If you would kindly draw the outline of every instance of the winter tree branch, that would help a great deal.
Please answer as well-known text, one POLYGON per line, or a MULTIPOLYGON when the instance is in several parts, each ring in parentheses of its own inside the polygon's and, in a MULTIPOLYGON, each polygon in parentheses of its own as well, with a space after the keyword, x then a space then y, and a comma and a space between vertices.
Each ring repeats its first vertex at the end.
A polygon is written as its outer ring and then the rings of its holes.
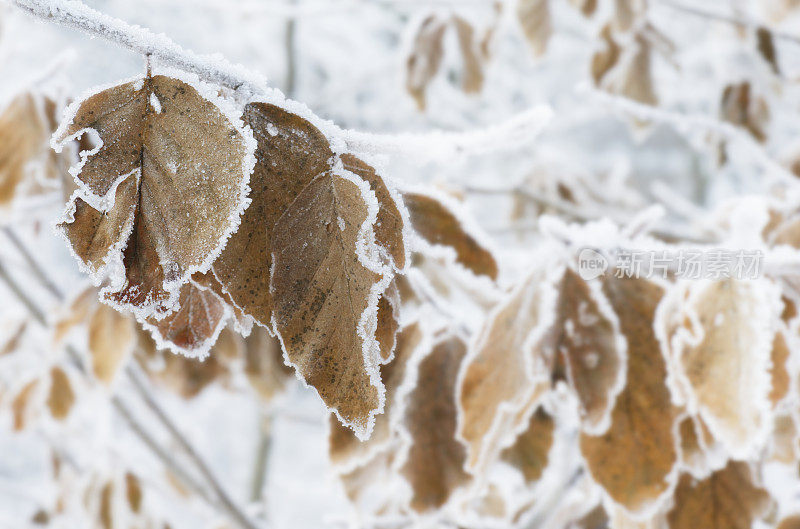
MULTIPOLYGON (((145 28, 134 26, 90 8, 77 0, 8 0, 13 4, 39 18, 61 25, 81 30, 93 36, 100 37, 165 64, 197 75, 206 81, 256 96, 262 94, 283 95, 268 86, 266 78, 217 56, 200 55, 183 48, 163 34, 156 34, 145 28)), ((466 132, 451 132, 437 131, 419 134, 377 134, 335 127, 349 148, 356 151, 411 155, 416 160, 450 161, 453 156, 512 150, 527 144, 542 131, 553 115, 548 105, 538 105, 502 123, 466 132)))

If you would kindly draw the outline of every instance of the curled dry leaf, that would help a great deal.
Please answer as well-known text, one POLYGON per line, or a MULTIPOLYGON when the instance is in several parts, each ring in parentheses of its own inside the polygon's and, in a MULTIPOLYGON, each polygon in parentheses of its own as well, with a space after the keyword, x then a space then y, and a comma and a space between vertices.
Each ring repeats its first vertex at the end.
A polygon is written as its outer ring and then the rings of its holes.
POLYGON ((555 352, 563 360, 568 382, 578 398, 584 430, 590 433, 601 433, 607 429, 615 399, 624 387, 626 362, 624 341, 620 337, 618 325, 614 314, 599 288, 593 289, 571 269, 567 269, 561 281, 557 323, 553 335, 555 352))
POLYGON ((538 57, 545 53, 552 33, 552 26, 550 8, 550 0, 518 0, 516 13, 524 35, 534 55, 538 57))
POLYGON ((410 54, 406 61, 406 89, 416 102, 419 110, 425 110, 425 93, 429 84, 436 75, 441 65, 443 56, 443 39, 446 28, 446 21, 439 18, 435 15, 430 15, 423 20, 414 37, 410 54))
POLYGON ((550 384, 547 368, 537 365, 542 362, 540 348, 555 316, 556 292, 553 279, 542 269, 536 271, 499 306, 493 312, 480 332, 464 364, 464 370, 459 383, 459 436, 468 446, 468 468, 474 470, 492 458, 501 434, 523 426, 528 416, 522 419, 522 424, 517 424, 518 414, 550 384))
POLYGON ((166 347, 176 354, 183 354, 193 357, 202 357, 206 355, 209 349, 217 339, 225 324, 228 313, 226 305, 221 297, 210 289, 206 289, 191 280, 181 287, 178 300, 179 308, 162 319, 148 318, 145 324, 151 331, 156 342, 161 347, 166 347))
POLYGON ((460 365, 466 353, 466 346, 460 338, 450 337, 435 345, 431 353, 420 362, 417 375, 417 385, 409 394, 403 422, 410 438, 411 445, 401 471, 410 483, 413 493, 410 507, 419 512, 439 508, 447 501, 454 490, 468 482, 470 476, 463 470, 466 459, 466 452, 462 444, 455 438, 457 422, 456 383, 460 365))
POLYGON ((759 142, 764 142, 766 138, 766 129, 769 119, 769 109, 766 102, 761 96, 752 93, 751 85, 747 80, 737 84, 727 85, 723 91, 720 108, 720 118, 745 129, 759 142))
POLYGON ((585 433, 581 435, 580 446, 594 480, 601 485, 612 499, 634 513, 645 511, 659 500, 670 489, 670 476, 677 461, 673 431, 676 415, 665 380, 667 374, 665 361, 653 328, 655 310, 663 294, 663 288, 645 279, 620 279, 611 277, 605 280, 603 289, 619 319, 621 331, 627 342, 627 384, 617 398, 612 412, 609 430, 602 435, 594 436, 585 433))
POLYGON ((67 417, 75 401, 75 395, 68 377, 62 368, 56 366, 51 369, 50 374, 51 381, 47 404, 52 416, 56 419, 61 420, 67 417))
POLYGON ((475 31, 471 24, 458 15, 453 15, 453 22, 455 27, 461 53, 463 65, 462 84, 462 88, 465 93, 478 93, 482 88, 484 80, 483 67, 479 53, 479 47, 475 40, 475 31))
POLYGON ((273 271, 270 287, 274 301, 274 326, 280 337, 288 359, 303 379, 317 390, 326 405, 334 409, 341 420, 355 430, 360 439, 367 437, 371 429, 372 418, 382 404, 383 388, 378 375, 379 353, 373 339, 365 331, 366 317, 377 312, 377 296, 372 292, 382 279, 382 275, 365 266, 358 254, 363 242, 362 226, 368 221, 369 211, 359 186, 352 180, 331 172, 325 172, 313 179, 276 223, 273 235, 273 271))
POLYGON ((415 322, 404 327, 397 337, 397 346, 395 354, 391 361, 381 367, 381 379, 386 389, 386 398, 384 408, 384 413, 376 416, 374 429, 370 439, 362 442, 348 429, 341 425, 335 417, 331 417, 329 444, 329 457, 335 465, 348 468, 367 459, 390 440, 400 407, 398 392, 407 376, 409 360, 422 352, 421 348, 430 346, 420 322, 415 322))
POLYGON ((126 497, 131 512, 137 513, 141 511, 143 493, 139 478, 134 474, 130 472, 125 473, 126 497))
POLYGON ((383 179, 378 175, 374 168, 351 154, 343 154, 341 158, 344 168, 354 173, 369 184, 378 201, 379 208, 377 216, 377 222, 374 228, 376 241, 379 246, 386 250, 397 268, 401 269, 405 267, 405 244, 402 236, 404 221, 396 203, 383 179))
POLYGON ((485 275, 493 279, 497 279, 498 269, 497 264, 491 253, 477 242, 464 228, 454 213, 439 201, 432 197, 417 193, 403 193, 403 201, 408 209, 412 226, 418 234, 431 244, 449 246, 455 250, 457 262, 478 275, 485 275))
POLYGON ((293 376, 292 370, 284 364, 281 347, 277 338, 270 336, 267 330, 261 327, 255 327, 250 335, 244 339, 244 345, 245 365, 244 370, 251 387, 255 390, 264 402, 269 402, 279 393, 283 391, 293 376))
POLYGON ((60 226, 81 262, 94 273, 124 265, 124 278, 112 277, 116 282, 105 290, 106 298, 146 316, 170 311, 178 286, 193 272, 206 270, 225 242, 245 204, 245 194, 250 168, 248 142, 243 129, 193 86, 175 78, 157 75, 105 89, 73 105, 69 116, 54 136, 61 144, 92 129, 103 142, 75 170, 84 194, 75 195, 60 226), (113 204, 103 200, 110 192, 114 198, 113 204))
POLYGON ((262 325, 271 326, 272 300, 269 285, 273 259, 275 226, 281 216, 303 190, 316 176, 330 168, 330 159, 333 155, 326 138, 315 126, 299 116, 267 103, 250 103, 245 107, 244 120, 252 128, 256 144, 256 164, 250 180, 251 203, 244 213, 240 227, 231 237, 222 253, 213 266, 214 273, 235 304, 262 325))
POLYGON ((772 501, 767 491, 756 485, 752 471, 747 463, 731 461, 722 469, 699 481, 687 473, 681 476, 676 489, 672 509, 667 513, 668 529, 695 529, 699 527, 706 529, 750 529, 754 521, 766 515, 772 507, 772 501))
POLYGON ((519 435, 513 445, 503 450, 501 454, 502 459, 520 471, 528 484, 534 483, 540 479, 548 464, 550 451, 553 445, 555 425, 555 420, 540 406, 532 415, 525 431, 519 435))
POLYGON ((762 437, 769 426, 770 356, 775 332, 771 322, 780 312, 780 300, 778 290, 765 281, 740 281, 729 279, 721 281, 693 282, 688 286, 687 314, 694 325, 696 337, 681 345, 679 340, 673 340, 673 350, 689 402, 690 410, 697 410, 712 432, 734 456, 745 457, 763 441, 762 437))
POLYGON ((135 320, 100 302, 89 320, 88 337, 88 345, 92 360, 92 367, 94 375, 107 385, 111 384, 119 370, 132 353, 136 343, 135 320))

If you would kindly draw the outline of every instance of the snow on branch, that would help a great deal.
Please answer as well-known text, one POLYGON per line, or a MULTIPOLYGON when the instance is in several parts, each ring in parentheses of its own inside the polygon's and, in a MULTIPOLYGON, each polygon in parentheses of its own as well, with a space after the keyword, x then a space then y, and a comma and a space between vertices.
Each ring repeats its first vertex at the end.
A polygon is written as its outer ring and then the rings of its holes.
MULTIPOLYGON (((206 81, 235 90, 256 95, 280 93, 268 85, 266 78, 237 64, 232 64, 220 55, 201 55, 185 49, 163 34, 156 34, 145 28, 130 24, 95 10, 76 0, 8 0, 13 4, 35 16, 61 25, 82 30, 90 35, 103 38, 135 52, 148 56, 166 65, 195 74, 206 81)), ((553 116, 549 106, 540 104, 502 123, 465 132, 434 131, 420 134, 377 134, 334 127, 351 149, 356 151, 411 155, 417 160, 446 161, 456 155, 475 154, 509 150, 526 145, 541 132, 553 116)))

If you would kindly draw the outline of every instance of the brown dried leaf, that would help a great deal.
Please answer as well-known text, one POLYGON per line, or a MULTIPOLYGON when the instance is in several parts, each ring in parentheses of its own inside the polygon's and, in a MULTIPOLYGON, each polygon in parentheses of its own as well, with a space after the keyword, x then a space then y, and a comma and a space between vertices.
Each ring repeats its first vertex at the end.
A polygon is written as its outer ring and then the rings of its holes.
POLYGON ((750 529, 754 521, 766 515, 771 507, 772 501, 768 493, 754 482, 752 472, 747 463, 730 461, 725 468, 717 471, 701 481, 697 481, 690 474, 682 474, 675 492, 673 508, 667 513, 669 529, 696 529, 700 527, 704 529, 750 529))
POLYGON ((409 212, 411 224, 416 232, 431 244, 450 246, 455 250, 457 261, 477 275, 485 275, 493 279, 497 279, 498 269, 497 264, 491 253, 480 245, 463 227, 455 214, 439 201, 429 196, 416 193, 405 193, 402 198, 409 212))
POLYGON ((474 469, 490 458, 498 440, 498 432, 513 431, 518 414, 545 386, 549 388, 549 372, 545 369, 535 370, 535 357, 539 355, 545 332, 549 329, 555 314, 555 295, 547 296, 548 288, 555 294, 554 286, 544 270, 538 270, 516 289, 509 298, 494 310, 481 331, 465 363, 464 371, 458 392, 460 408, 459 437, 468 444, 468 467, 474 469))
POLYGON ((443 39, 446 28, 446 21, 440 19, 434 15, 429 15, 422 23, 416 33, 412 46, 411 52, 406 61, 406 90, 415 100, 420 111, 425 110, 425 93, 428 86, 440 68, 443 56, 443 39))
POLYGON ((66 314, 60 317, 55 323, 54 340, 56 344, 60 343, 69 332, 76 326, 87 322, 92 312, 96 307, 98 303, 97 298, 98 293, 96 288, 86 288, 73 299, 66 311, 66 314))
POLYGON ((570 0, 571 4, 581 11, 582 15, 586 17, 591 17, 597 9, 598 4, 597 0, 570 0))
POLYGON ((30 409, 31 401, 34 395, 38 385, 38 379, 34 379, 26 384, 20 391, 12 401, 11 406, 13 417, 13 427, 16 432, 24 429, 26 425, 31 411, 30 409))
POLYGON ((800 529, 800 515, 796 514, 785 518, 778 524, 777 529, 800 529))
POLYGON ((368 441, 359 441, 350 429, 344 427, 332 416, 330 424, 329 455, 332 462, 337 465, 348 466, 368 458, 389 441, 392 433, 393 424, 396 420, 399 408, 398 390, 406 377, 409 360, 416 355, 420 347, 429 347, 430 343, 424 343, 425 334, 421 326, 417 321, 401 329, 397 337, 398 342, 395 354, 391 361, 381 367, 381 378, 386 389, 386 398, 383 414, 376 416, 375 425, 372 435, 368 441))
POLYGON ((700 341, 674 350, 681 373, 688 385, 685 389, 689 399, 690 409, 697 409, 713 434, 735 455, 744 457, 761 441, 761 437, 768 425, 767 411, 769 407, 769 356, 774 336, 769 330, 772 319, 779 314, 780 300, 778 290, 767 283, 729 280, 704 282, 695 282, 690 285, 687 309, 699 326, 695 331, 700 341))
POLYGON ((582 279, 572 269, 567 269, 562 280, 554 345, 556 353, 563 358, 568 382, 578 397, 584 430, 593 433, 601 433, 606 430, 617 395, 622 391, 625 380, 626 360, 622 343, 607 301, 600 292, 592 292, 588 283, 582 279))
POLYGON ((27 320, 22 320, 4 343, 0 343, 0 356, 3 356, 12 353, 17 350, 23 337, 27 329, 27 320))
POLYGON ((140 512, 142 503, 142 490, 139 478, 134 473, 127 472, 125 475, 126 497, 130 510, 135 513, 140 512))
POLYGON ((401 472, 408 479, 413 491, 410 507, 419 512, 439 508, 445 503, 456 488, 467 483, 470 477, 463 469, 466 458, 465 448, 455 438, 457 423, 456 384, 460 364, 466 353, 466 346, 462 340, 452 337, 437 344, 428 356, 419 363, 417 385, 409 395, 404 420, 412 444, 401 472))
POLYGON ((591 65, 591 74, 595 85, 599 86, 610 70, 616 66, 619 60, 621 52, 621 48, 613 37, 610 24, 606 24, 601 31, 600 36, 603 44, 603 48, 595 53, 592 58, 591 65))
POLYGON ((615 72, 614 79, 610 80, 609 87, 611 91, 644 104, 657 106, 658 100, 654 87, 651 68, 651 59, 652 51, 649 41, 638 36, 631 54, 625 57, 619 68, 615 72))
POLYGON ((245 338, 245 366, 244 370, 250 384, 264 402, 269 402, 286 387, 289 381, 293 379, 293 371, 283 363, 283 354, 280 344, 277 338, 270 336, 266 329, 259 327, 255 327, 249 336, 245 338))
POLYGON ((381 275, 365 267, 357 254, 360 230, 368 217, 367 206, 356 183, 330 171, 318 176, 301 192, 275 225, 273 236, 273 274, 270 287, 274 300, 274 323, 289 361, 305 381, 316 389, 325 403, 336 412, 338 417, 362 438, 369 436, 373 416, 381 405, 383 389, 377 372, 378 356, 363 329, 362 315, 377 308, 371 305, 371 291, 382 279, 381 275))
POLYGON ((5 108, 0 115, 0 186, 0 207, 9 205, 17 195, 21 185, 32 180, 38 175, 40 181, 57 176, 60 167, 49 147, 49 139, 53 129, 46 116, 46 105, 53 102, 28 92, 14 98, 5 108))
POLYGON ((147 318, 147 326, 152 332, 157 344, 167 347, 177 354, 184 354, 188 356, 201 357, 205 355, 218 337, 225 323, 228 312, 223 299, 209 289, 205 289, 190 280, 181 287, 179 298, 179 307, 177 311, 169 314, 159 321, 154 318, 147 318))
POLYGON ((397 339, 397 334, 400 324, 399 314, 400 304, 400 296, 395 282, 393 281, 381 296, 378 303, 377 321, 376 338, 379 344, 381 359, 385 362, 390 360, 394 352, 397 339))
POLYGON ((61 367, 53 367, 50 373, 51 383, 47 403, 50 410, 51 414, 55 419, 62 420, 67 417, 75 401, 75 395, 68 377, 61 367))
POLYGON ((552 26, 549 0, 518 0, 516 13, 524 34, 533 53, 537 58, 546 52, 549 40, 552 34, 552 26))
POLYGON ((454 15, 453 18, 462 58, 464 69, 462 76, 462 88, 465 93, 476 93, 481 91, 484 82, 483 65, 480 59, 478 46, 475 40, 475 33, 471 24, 458 15, 454 15))
POLYGON ((113 529, 114 525, 113 506, 113 482, 108 482, 102 489, 100 493, 100 504, 98 514, 98 520, 103 529, 113 529))
POLYGON ((166 352, 163 357, 165 364, 163 370, 153 375, 155 377, 176 393, 185 399, 191 399, 200 394, 207 386, 228 374, 227 368, 213 355, 201 360, 194 358, 188 358, 183 355, 166 352))
POLYGON ((765 100, 760 96, 751 93, 751 84, 747 81, 737 84, 726 85, 722 95, 720 109, 720 118, 737 126, 744 127, 758 142, 764 142, 766 138, 766 129, 769 119, 769 109, 765 100))
POLYGON ((377 216, 377 222, 374 228, 376 241, 380 246, 386 250, 397 268, 401 269, 405 267, 405 244, 403 238, 403 229, 404 223, 400 212, 396 203, 384 181, 376 172, 374 168, 351 154, 345 154, 340 157, 345 169, 354 173, 369 184, 378 201, 379 209, 377 216))
POLYGON ((615 501, 633 513, 643 511, 656 502, 670 487, 669 476, 678 458, 672 433, 676 415, 666 383, 666 364, 653 328, 655 310, 663 294, 663 288, 645 279, 627 279, 607 278, 604 283, 604 291, 620 321, 620 328, 628 343, 627 384, 616 400, 608 432, 600 436, 581 435, 581 448, 592 476, 615 501))
POLYGON ((131 318, 120 313, 104 304, 100 303, 90 319, 89 324, 88 346, 92 357, 92 366, 94 375, 107 385, 111 384, 117 372, 129 357, 133 351, 136 341, 135 323, 131 318))
POLYGON ((771 372, 771 388, 769 398, 774 408, 789 393, 790 385, 790 376, 787 367, 787 362, 789 358, 790 352, 784 332, 778 331, 775 335, 772 345, 770 374, 771 372))
POLYGON ((270 292, 270 272, 273 261, 275 226, 281 216, 303 190, 316 176, 330 168, 330 159, 333 155, 326 138, 314 125, 299 116, 267 103, 250 103, 245 107, 244 120, 252 129, 257 144, 255 168, 250 181, 252 202, 243 215, 240 227, 232 236, 213 268, 215 274, 236 305, 262 325, 270 327, 273 303, 270 292))
POLYGON ((168 313, 173 299, 171 294, 193 272, 207 269, 213 256, 221 249, 243 206, 249 170, 245 133, 212 102, 203 96, 192 86, 178 79, 157 75, 115 86, 95 94, 72 107, 72 114, 55 135, 62 142, 93 129, 104 143, 97 152, 89 156, 77 176, 94 200, 76 198, 61 225, 80 260, 94 272, 110 261, 121 260, 125 268, 125 284, 108 288, 105 294, 108 299, 131 308, 145 316, 155 311, 168 313), (120 182, 113 205, 100 212, 87 204, 106 196, 120 182))
POLYGON ((555 422, 551 416, 540 407, 531 415, 527 429, 518 436, 514 444, 504 450, 501 454, 501 458, 522 472, 526 482, 530 484, 539 480, 548 464, 550 451, 552 447, 554 438, 555 422))
POLYGON ((646 3, 642 0, 614 0, 614 15, 612 21, 615 30, 619 32, 626 32, 633 27, 635 21, 641 17, 645 11, 646 3))
POLYGON ((774 423, 769 445, 769 460, 790 464, 798 460, 798 455, 800 455, 800 431, 798 431, 797 422, 794 416, 789 413, 777 413, 774 418, 774 423))
POLYGON ((764 60, 768 63, 775 74, 780 75, 780 69, 775 48, 772 34, 770 30, 765 27, 761 26, 756 30, 757 44, 757 50, 764 60))

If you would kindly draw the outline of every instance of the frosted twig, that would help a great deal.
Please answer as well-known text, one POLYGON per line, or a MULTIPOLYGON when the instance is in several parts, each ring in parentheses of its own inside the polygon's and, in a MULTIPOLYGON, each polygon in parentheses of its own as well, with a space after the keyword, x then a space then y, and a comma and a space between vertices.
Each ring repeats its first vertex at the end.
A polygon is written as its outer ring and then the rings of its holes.
POLYGON ((637 102, 623 96, 613 95, 584 84, 577 90, 600 100, 604 103, 614 106, 642 120, 652 120, 670 124, 681 130, 692 128, 700 128, 740 142, 758 161, 768 172, 776 176, 785 183, 791 186, 798 186, 798 180, 789 170, 779 164, 740 127, 706 116, 677 113, 637 102))
POLYGON ((51 294, 58 299, 63 299, 63 293, 47 275, 16 234, 10 227, 3 227, 2 230, 5 235, 11 242, 18 252, 22 257, 27 265, 29 270, 51 294))
POLYGON ((658 0, 656 3, 672 9, 704 18, 747 27, 753 29, 763 28, 768 30, 774 38, 776 38, 800 44, 800 36, 773 29, 745 18, 737 16, 714 12, 670 0, 658 0))
MULTIPOLYGON (((186 50, 162 34, 156 34, 145 28, 129 24, 90 8, 77 0, 8 0, 13 4, 37 17, 59 24, 81 30, 91 35, 103 38, 142 55, 148 55, 164 64, 195 74, 206 81, 237 90, 241 89, 255 95, 279 92, 268 87, 266 78, 239 65, 232 64, 222 57, 202 55, 186 50)), ((465 132, 451 132, 435 131, 418 134, 377 134, 335 127, 338 133, 352 150, 364 152, 384 152, 408 155, 432 160, 449 161, 452 156, 466 153, 475 154, 507 150, 524 145, 541 132, 552 116, 550 107, 542 105, 532 108, 500 124, 465 132)))

